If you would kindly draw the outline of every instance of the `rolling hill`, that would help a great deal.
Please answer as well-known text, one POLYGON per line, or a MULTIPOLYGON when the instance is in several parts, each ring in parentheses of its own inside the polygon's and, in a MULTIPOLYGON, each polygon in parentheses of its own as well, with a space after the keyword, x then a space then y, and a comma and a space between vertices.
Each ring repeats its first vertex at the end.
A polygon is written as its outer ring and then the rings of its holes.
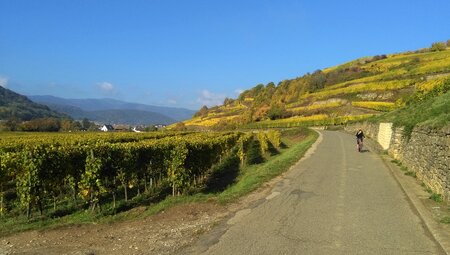
POLYGON ((450 48, 444 43, 440 43, 445 47, 435 48, 428 48, 415 51, 361 58, 347 63, 306 74, 301 77, 280 81, 277 86, 272 82, 266 85, 260 84, 241 93, 237 99, 226 99, 223 105, 210 108, 204 107, 198 111, 192 119, 182 122, 189 128, 224 128, 247 127, 251 128, 282 127, 309 125, 331 125, 360 120, 404 107, 411 97, 417 94, 432 90, 450 82, 450 48))
POLYGON ((4 88, 0 86, 0 120, 17 119, 22 121, 26 121, 34 119, 51 117, 58 118, 68 118, 68 116, 52 110, 48 107, 44 105, 33 102, 26 97, 15 92, 11 90, 4 88))
POLYGON ((181 108, 163 107, 125 102, 113 99, 68 99, 51 96, 30 96, 30 100, 46 105, 52 109, 69 115, 75 119, 80 119, 87 118, 91 120, 107 123, 116 123, 136 125, 145 124, 170 124, 179 121, 191 118, 195 112, 187 109, 181 108))

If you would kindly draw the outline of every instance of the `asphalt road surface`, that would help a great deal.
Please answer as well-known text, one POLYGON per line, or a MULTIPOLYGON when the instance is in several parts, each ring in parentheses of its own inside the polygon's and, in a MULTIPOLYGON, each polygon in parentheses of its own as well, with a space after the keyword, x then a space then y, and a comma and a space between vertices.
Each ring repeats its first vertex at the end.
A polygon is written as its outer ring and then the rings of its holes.
POLYGON ((442 254, 440 248, 423 225, 422 221, 411 206, 402 190, 380 158, 374 153, 367 150, 361 153, 357 152, 355 137, 341 132, 320 131, 321 136, 315 145, 314 152, 294 167, 273 189, 270 195, 256 204, 238 212, 232 217, 208 233, 201 236, 197 243, 183 251, 184 254, 356 254, 442 254))

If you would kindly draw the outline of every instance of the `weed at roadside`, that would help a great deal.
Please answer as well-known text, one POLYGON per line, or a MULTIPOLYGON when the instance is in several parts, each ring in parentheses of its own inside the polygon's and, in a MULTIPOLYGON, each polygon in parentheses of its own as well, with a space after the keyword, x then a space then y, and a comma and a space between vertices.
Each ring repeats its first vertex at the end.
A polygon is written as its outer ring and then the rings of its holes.
POLYGON ((440 221, 440 223, 449 224, 450 224, 450 216, 445 216, 447 217, 443 217, 440 221))
POLYGON ((417 177, 415 172, 411 171, 408 171, 404 173, 405 175, 410 176, 414 178, 416 178, 417 177))
POLYGON ((434 193, 433 192, 429 198, 430 199, 436 202, 443 202, 443 199, 441 194, 434 193))

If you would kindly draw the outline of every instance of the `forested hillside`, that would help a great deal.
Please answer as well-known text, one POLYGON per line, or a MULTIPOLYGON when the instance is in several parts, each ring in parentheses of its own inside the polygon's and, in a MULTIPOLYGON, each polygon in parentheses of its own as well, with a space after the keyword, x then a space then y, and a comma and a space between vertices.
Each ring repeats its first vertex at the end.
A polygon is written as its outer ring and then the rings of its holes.
POLYGON ((265 85, 260 84, 240 94, 237 99, 225 99, 223 105, 209 108, 205 106, 198 111, 193 119, 184 122, 185 126, 193 128, 210 128, 261 127, 275 127, 309 125, 324 125, 345 123, 349 121, 359 120, 404 107, 406 103, 417 94, 424 94, 450 81, 450 41, 435 43, 429 48, 408 52, 362 58, 337 66, 315 71, 293 79, 283 80, 276 85, 272 82, 265 85))
POLYGON ((40 118, 52 117, 59 118, 67 116, 51 110, 47 106, 32 102, 27 97, 14 92, 8 89, 4 88, 0 86, 0 120, 17 119, 23 121, 40 118))

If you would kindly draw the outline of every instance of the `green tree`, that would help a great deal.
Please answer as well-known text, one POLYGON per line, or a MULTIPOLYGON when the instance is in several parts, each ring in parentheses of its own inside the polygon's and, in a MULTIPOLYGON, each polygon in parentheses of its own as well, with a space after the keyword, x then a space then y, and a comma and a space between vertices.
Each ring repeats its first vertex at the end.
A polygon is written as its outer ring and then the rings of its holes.
POLYGON ((203 117, 207 115, 208 114, 208 110, 209 110, 207 106, 205 105, 203 106, 202 106, 200 110, 196 113, 195 112, 194 117, 203 117))
POLYGON ((17 118, 10 118, 6 120, 3 125, 5 130, 8 131, 16 131, 19 127, 21 123, 21 121, 17 118))
POLYGON ((91 126, 92 123, 86 118, 84 118, 81 123, 82 128, 85 130, 89 130, 91 126))
POLYGON ((30 131, 49 132, 55 132, 60 130, 61 124, 59 119, 53 118, 38 118, 40 119, 35 119, 27 121, 21 124, 20 129, 23 131, 30 131))
POLYGON ((155 126, 151 125, 145 128, 146 133, 147 132, 154 132, 158 130, 155 126))
POLYGON ((223 104, 224 106, 232 104, 234 101, 233 99, 226 97, 224 100, 223 104))
POLYGON ((173 129, 175 131, 183 131, 187 130, 187 129, 186 125, 182 122, 178 122, 180 123, 177 123, 173 129))
POLYGON ((327 79, 325 74, 320 70, 316 70, 310 77, 310 78, 309 82, 311 91, 316 91, 323 88, 325 84, 327 79))
POLYGON ((447 45, 446 44, 445 42, 436 42, 434 43, 433 43, 431 47, 431 51, 441 51, 446 50, 447 45))
POLYGON ((272 104, 267 113, 267 117, 268 117, 272 120, 283 118, 286 112, 285 105, 283 104, 272 104))

